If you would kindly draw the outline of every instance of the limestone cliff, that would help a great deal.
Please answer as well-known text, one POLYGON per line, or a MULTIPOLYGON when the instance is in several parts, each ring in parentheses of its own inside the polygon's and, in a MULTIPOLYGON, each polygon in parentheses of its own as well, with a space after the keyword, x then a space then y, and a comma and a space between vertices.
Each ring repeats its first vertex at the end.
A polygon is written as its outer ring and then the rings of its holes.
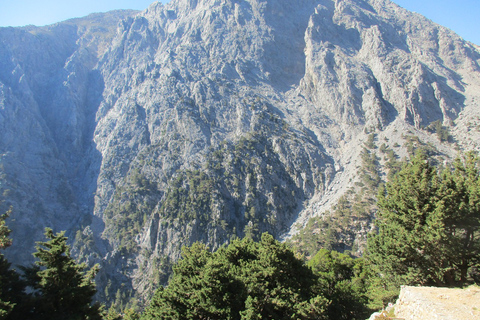
POLYGON ((293 234, 309 217, 322 214, 358 181, 361 147, 371 132, 401 157, 406 154, 405 137, 412 134, 447 158, 455 154, 456 148, 479 149, 480 53, 477 47, 445 28, 385 0, 173 0, 167 5, 153 3, 144 13, 117 12, 40 28, 0 28, 0 61, 1 190, 16 210, 10 223, 17 251, 26 255, 46 224, 76 234, 75 252, 85 261, 101 263, 100 283, 110 291, 122 287, 148 296, 154 286, 166 281, 170 264, 179 257, 181 246, 200 240, 215 250, 234 236, 257 236, 266 230, 279 238, 293 234), (441 142, 425 128, 438 120, 450 130, 451 142, 441 142))

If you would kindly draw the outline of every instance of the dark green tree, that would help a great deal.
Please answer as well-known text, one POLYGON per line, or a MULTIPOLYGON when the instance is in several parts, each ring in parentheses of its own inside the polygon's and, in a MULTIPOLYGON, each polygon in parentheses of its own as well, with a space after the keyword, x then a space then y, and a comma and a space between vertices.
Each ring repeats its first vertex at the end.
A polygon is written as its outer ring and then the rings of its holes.
POLYGON ((377 233, 371 235, 368 240, 368 259, 376 270, 375 280, 377 288, 382 287, 384 293, 383 300, 390 299, 395 295, 400 285, 411 284, 445 286, 461 286, 467 283, 468 271, 473 267, 479 267, 480 248, 480 185, 478 159, 473 153, 469 153, 462 159, 457 160, 452 168, 447 168, 440 174, 424 153, 419 152, 393 177, 379 193, 378 198, 377 233))
POLYGON ((68 320, 93 319, 102 319, 102 315, 101 306, 97 303, 92 305, 92 299, 96 291, 94 281, 94 277, 98 269, 98 265, 86 272, 83 270, 87 267, 83 264, 77 264, 70 255, 70 248, 67 244, 67 238, 62 231, 56 234, 49 228, 45 228, 45 235, 48 240, 44 242, 37 242, 36 251, 33 255, 38 259, 35 266, 24 268, 28 284, 34 291, 34 295, 30 317, 30 319, 68 320))
POLYGON ((11 244, 11 240, 9 237, 9 235, 11 231, 6 225, 6 220, 10 214, 11 213, 11 209, 9 209, 6 213, 0 216, 0 249, 4 249, 10 246, 11 244))
MULTIPOLYGON (((22 310, 18 307, 26 297, 24 290, 25 290, 25 283, 20 279, 20 275, 15 270, 11 269, 11 265, 1 253, 0 255, 0 319, 23 319, 22 310)), ((11 245, 11 239, 9 238, 10 230, 6 225, 5 221, 11 212, 10 208, 9 211, 0 217, 0 249, 5 249, 11 245)))
POLYGON ((439 120, 432 122, 430 126, 433 131, 434 132, 435 132, 439 140, 443 142, 444 141, 448 141, 450 134, 448 128, 443 126, 442 121, 440 120, 439 120))
POLYGON ((478 156, 472 152, 468 152, 462 157, 458 157, 451 168, 444 169, 440 175, 439 199, 435 209, 441 221, 442 235, 437 246, 442 249, 443 259, 438 261, 437 267, 439 271, 434 279, 439 283, 450 286, 461 286, 471 281, 469 273, 476 269, 480 268, 480 168, 478 156))
MULTIPOLYGON (((6 282, 11 278, 10 264, 6 260, 2 253, 0 256, 0 319, 5 319, 12 310, 14 305, 10 300, 6 291, 8 291, 6 282)), ((0 249, 4 249, 10 246, 11 242, 9 235, 11 230, 6 226, 5 221, 9 214, 5 214, 0 216, 0 249)))
POLYGON ((324 296, 331 301, 327 310, 328 318, 331 319, 345 320, 366 319, 373 311, 366 307, 368 303, 365 264, 362 258, 355 259, 346 254, 341 253, 325 249, 321 249, 308 263, 319 279, 320 286, 324 296))
POLYGON ((361 180, 364 183, 368 190, 377 190, 378 187, 381 181, 379 170, 378 158, 375 153, 364 147, 363 147, 362 151, 360 155, 362 160, 362 166, 360 170, 360 174, 361 180))
POLYGON ((329 303, 319 292, 318 282, 311 270, 284 245, 274 240, 272 236, 263 234, 260 242, 255 242, 250 239, 235 240, 228 246, 220 249, 214 253, 209 252, 205 246, 197 243, 183 250, 182 258, 173 269, 173 275, 168 286, 158 290, 141 319, 280 319, 326 319, 326 309, 329 303))

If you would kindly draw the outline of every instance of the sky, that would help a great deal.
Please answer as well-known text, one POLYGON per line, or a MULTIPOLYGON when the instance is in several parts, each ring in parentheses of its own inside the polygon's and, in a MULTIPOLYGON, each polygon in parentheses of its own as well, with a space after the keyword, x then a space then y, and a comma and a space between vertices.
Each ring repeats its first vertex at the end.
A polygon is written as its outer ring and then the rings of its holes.
MULTIPOLYGON (((63 21, 72 18, 82 17, 91 13, 102 12, 119 9, 128 9, 145 10, 152 3, 156 0, 0 0, 0 26, 22 26, 31 24, 41 26, 63 21)), ((169 1, 163 0, 164 4, 169 1)))
MULTIPOLYGON (((0 26, 22 26, 30 24, 40 26, 62 21, 72 18, 81 17, 96 12, 103 12, 118 9, 130 9, 145 10, 153 0, 0 0, 0 26)), ((480 0, 392 0, 397 4, 407 9, 421 14, 435 22, 451 29, 467 40, 480 45, 480 0)), ((161 0, 165 3, 169 0, 161 0)))
POLYGON ((403 8, 422 14, 429 19, 454 31, 465 39, 474 43, 480 46, 480 0, 392 0, 403 8))

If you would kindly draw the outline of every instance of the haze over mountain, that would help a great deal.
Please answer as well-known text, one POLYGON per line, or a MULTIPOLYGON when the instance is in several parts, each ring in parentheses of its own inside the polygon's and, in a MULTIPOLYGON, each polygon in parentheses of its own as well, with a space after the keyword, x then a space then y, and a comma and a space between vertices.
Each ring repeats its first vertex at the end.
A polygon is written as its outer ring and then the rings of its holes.
POLYGON ((311 217, 323 214, 359 180, 362 146, 371 134, 401 157, 407 154, 406 136, 416 136, 446 158, 454 156, 458 150, 480 149, 480 49, 445 28, 385 0, 172 0, 169 4, 153 3, 146 12, 118 11, 68 21, 46 27, 0 28, 0 187, 6 205, 12 205, 15 210, 8 222, 14 243, 5 254, 15 263, 29 261, 34 242, 42 238, 43 228, 49 226, 56 230, 66 230, 80 259, 103 266, 99 278, 100 287, 131 289, 144 296, 150 294, 153 286, 166 282, 171 263, 179 257, 181 246, 200 240, 215 250, 234 236, 257 236, 266 230, 278 238, 289 237, 311 217), (426 128, 437 120, 450 130, 451 142, 442 142, 426 128))

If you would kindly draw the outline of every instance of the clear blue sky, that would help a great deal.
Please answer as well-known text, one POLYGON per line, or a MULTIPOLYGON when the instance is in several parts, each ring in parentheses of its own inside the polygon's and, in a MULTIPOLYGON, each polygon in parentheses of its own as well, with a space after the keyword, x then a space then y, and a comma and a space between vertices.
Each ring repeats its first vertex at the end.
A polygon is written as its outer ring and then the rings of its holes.
MULTIPOLYGON (((104 12, 117 9, 129 9, 144 10, 152 3, 156 0, 0 0, 0 26, 22 26, 31 24, 39 26, 46 25, 66 20, 71 18, 82 17, 94 12, 104 12)), ((167 0, 161 0, 166 4, 167 0)))
MULTIPOLYGON (((20 26, 29 24, 40 25, 45 25, 65 20, 71 18, 84 16, 94 12, 103 12, 116 9, 133 9, 142 10, 146 9, 153 0, 0 0, 0 26, 20 26)), ((480 0, 392 0, 406 9, 417 12, 436 22, 453 30, 466 39, 480 45, 480 0)), ((168 2, 168 0, 162 0, 163 3, 168 2)))
POLYGON ((421 14, 435 22, 451 29, 461 36, 465 39, 474 43, 480 46, 480 0, 394 0, 392 1, 407 9, 421 14))

